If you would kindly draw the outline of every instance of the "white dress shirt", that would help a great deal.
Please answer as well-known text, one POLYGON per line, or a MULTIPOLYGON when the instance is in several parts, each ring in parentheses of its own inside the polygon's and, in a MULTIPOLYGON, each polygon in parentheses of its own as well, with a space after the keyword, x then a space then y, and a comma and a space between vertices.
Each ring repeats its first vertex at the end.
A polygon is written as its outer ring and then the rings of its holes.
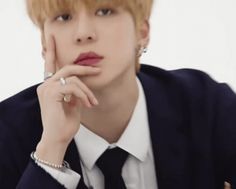
MULTIPOLYGON (((118 143, 110 144, 105 140, 83 126, 82 123, 78 132, 74 137, 76 145, 80 155, 81 161, 81 165, 85 184, 89 187, 95 189, 104 189, 104 176, 95 163, 107 148, 113 148, 117 146, 130 153, 124 165, 122 171, 122 175, 127 189, 157 189, 157 183, 155 170, 155 166, 151 143, 148 123, 146 102, 142 86, 137 77, 137 81, 139 90, 139 95, 137 103, 129 123, 127 127, 117 142, 118 143)), ((68 169, 63 172, 38 163, 38 164, 68 189, 76 189, 80 179, 80 175, 72 170, 68 169)))

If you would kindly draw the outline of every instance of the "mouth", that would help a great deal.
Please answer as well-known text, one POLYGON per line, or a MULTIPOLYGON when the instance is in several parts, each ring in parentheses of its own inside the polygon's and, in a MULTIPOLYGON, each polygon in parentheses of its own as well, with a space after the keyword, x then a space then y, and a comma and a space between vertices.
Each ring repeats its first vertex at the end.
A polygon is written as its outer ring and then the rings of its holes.
POLYGON ((95 53, 96 52, 89 51, 91 52, 81 53, 79 56, 74 62, 74 64, 85 66, 94 66, 98 64, 103 58, 104 60, 104 57, 95 53))

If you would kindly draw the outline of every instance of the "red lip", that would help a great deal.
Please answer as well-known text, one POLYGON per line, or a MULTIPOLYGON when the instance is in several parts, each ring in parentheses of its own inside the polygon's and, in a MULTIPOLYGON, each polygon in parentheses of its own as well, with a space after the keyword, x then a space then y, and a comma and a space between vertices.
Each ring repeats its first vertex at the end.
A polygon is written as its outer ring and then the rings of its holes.
POLYGON ((98 63, 98 62, 104 58, 104 57, 99 55, 94 52, 91 51, 86 53, 81 53, 78 58, 74 61, 74 64, 82 65, 87 66, 94 65, 98 63))

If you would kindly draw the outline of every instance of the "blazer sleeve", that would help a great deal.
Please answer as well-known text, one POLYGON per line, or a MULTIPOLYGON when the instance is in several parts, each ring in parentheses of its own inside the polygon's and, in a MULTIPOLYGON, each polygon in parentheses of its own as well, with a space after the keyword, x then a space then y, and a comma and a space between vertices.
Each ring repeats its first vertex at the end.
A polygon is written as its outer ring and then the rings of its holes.
POLYGON ((213 132, 214 140, 213 144, 214 148, 216 165, 218 166, 218 169, 226 181, 230 182, 232 188, 235 189, 236 187, 236 94, 225 84, 221 84, 216 93, 218 97, 215 103, 218 111, 216 111, 216 117, 217 121, 215 122, 215 126, 213 132))
POLYGON ((30 156, 27 151, 22 144, 24 140, 19 137, 21 136, 17 134, 17 130, 15 130, 10 126, 4 123, 0 119, 0 188, 9 189, 15 189, 13 188, 22 189, 43 189, 41 188, 48 189, 65 189, 65 187, 58 182, 49 174, 39 166, 32 160, 31 160, 30 156))
POLYGON ((27 167, 24 172, 17 185, 16 189, 33 189, 31 188, 38 189, 43 189, 41 188, 48 189, 64 189, 66 188, 57 181, 48 173, 31 160, 30 160, 27 167))

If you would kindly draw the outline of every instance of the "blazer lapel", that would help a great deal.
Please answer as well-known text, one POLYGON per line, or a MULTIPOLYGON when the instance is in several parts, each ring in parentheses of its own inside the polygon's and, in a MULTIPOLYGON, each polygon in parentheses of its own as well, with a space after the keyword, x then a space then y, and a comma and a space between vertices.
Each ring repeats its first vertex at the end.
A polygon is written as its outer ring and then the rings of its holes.
POLYGON ((184 129, 182 130, 183 122, 180 109, 175 109, 171 103, 170 92, 165 87, 158 79, 151 77, 141 72, 138 75, 138 76, 142 84, 146 98, 148 115, 150 131, 155 162, 155 166, 158 185, 160 189, 173 189, 171 188, 180 189, 187 189, 191 188, 190 177, 190 168, 189 163, 191 158, 188 154, 190 148, 187 142, 188 138, 184 129))
POLYGON ((77 187, 77 189, 87 189, 89 188, 85 185, 81 167, 79 154, 74 140, 72 140, 72 141, 68 147, 65 155, 65 159, 70 165, 71 169, 80 174, 81 176, 80 181, 77 187))

